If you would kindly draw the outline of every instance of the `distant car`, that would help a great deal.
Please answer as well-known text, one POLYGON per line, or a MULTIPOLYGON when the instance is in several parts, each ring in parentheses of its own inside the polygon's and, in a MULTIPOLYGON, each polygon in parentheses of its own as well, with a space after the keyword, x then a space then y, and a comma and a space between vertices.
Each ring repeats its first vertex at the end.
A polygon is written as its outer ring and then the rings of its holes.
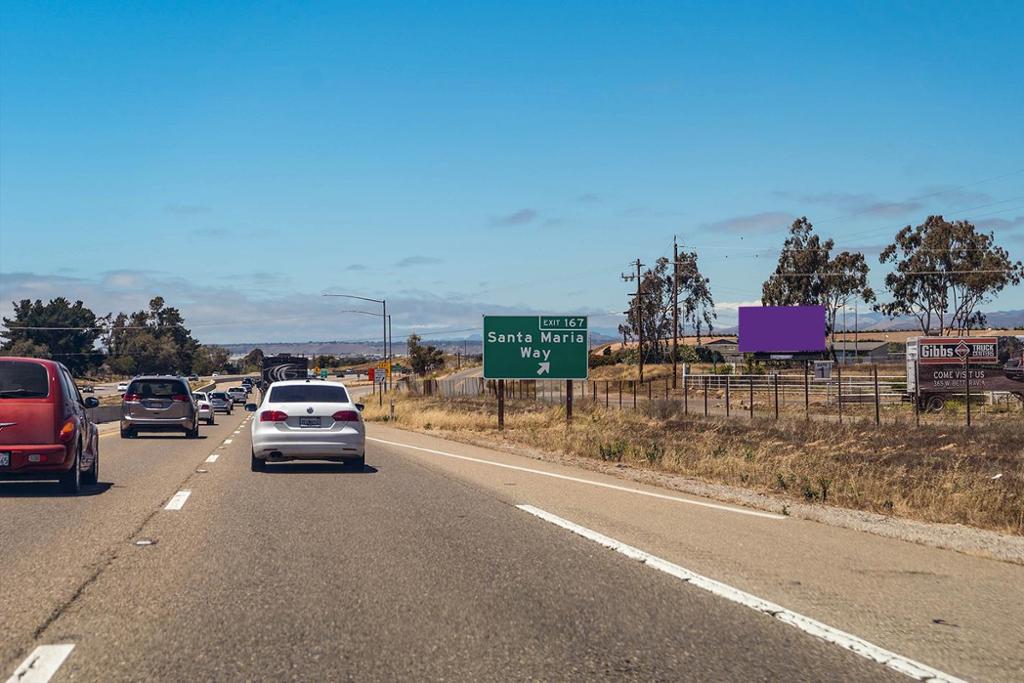
POLYGON ((365 429, 361 414, 362 405, 354 403, 344 385, 316 383, 305 380, 291 380, 272 383, 265 395, 261 405, 247 404, 245 410, 258 413, 251 426, 252 444, 251 471, 264 471, 268 462, 280 462, 294 460, 324 460, 347 463, 362 468, 365 462, 365 429))
POLYGON ((91 385, 86 384, 88 385, 84 385, 79 389, 83 393, 94 393, 94 387, 91 385))
POLYGON ((231 387, 225 392, 234 403, 245 403, 248 395, 247 391, 241 387, 231 387))
POLYGON ((197 381, 199 380, 199 376, 195 375, 191 375, 187 377, 189 381, 197 381))
POLYGON ((35 479, 56 479, 65 493, 78 495, 83 484, 97 484, 99 470, 99 435, 86 410, 100 405, 96 398, 90 397, 83 400, 65 366, 55 361, 30 358, 11 357, 0 359, 0 480, 35 479))
POLYGON ((213 425, 215 422, 214 409, 210 400, 205 392, 192 392, 197 406, 199 419, 205 421, 207 425, 213 425))
POLYGON ((133 379, 122 399, 122 406, 120 428, 122 438, 133 438, 141 431, 154 432, 177 431, 184 432, 186 438, 199 438, 198 409, 194 401, 187 381, 183 377, 167 376, 150 376, 133 379))
POLYGON ((212 373, 211 377, 219 377, 221 373, 215 372, 213 373, 212 373))
POLYGON ((226 392, 212 392, 208 394, 209 400, 215 412, 223 412, 230 415, 232 411, 234 402, 227 394, 226 392))
POLYGON ((124 394, 128 391, 129 382, 120 382, 117 386, 117 392, 120 394, 124 394))

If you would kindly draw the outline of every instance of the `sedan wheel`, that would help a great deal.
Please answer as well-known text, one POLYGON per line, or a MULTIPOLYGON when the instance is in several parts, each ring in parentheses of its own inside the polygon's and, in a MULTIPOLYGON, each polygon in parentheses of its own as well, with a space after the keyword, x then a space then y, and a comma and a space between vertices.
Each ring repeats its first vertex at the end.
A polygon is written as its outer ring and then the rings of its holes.
POLYGON ((99 471, 100 457, 98 447, 97 445, 92 467, 87 472, 82 475, 82 482, 88 485, 96 485, 99 480, 99 471))

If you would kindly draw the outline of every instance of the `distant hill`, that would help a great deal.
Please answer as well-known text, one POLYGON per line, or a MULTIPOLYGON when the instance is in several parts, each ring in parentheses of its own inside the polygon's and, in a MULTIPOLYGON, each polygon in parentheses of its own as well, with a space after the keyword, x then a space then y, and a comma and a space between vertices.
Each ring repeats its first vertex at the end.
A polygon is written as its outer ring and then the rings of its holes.
MULTIPOLYGON (((267 355, 274 355, 283 353, 309 356, 320 355, 332 355, 342 357, 366 356, 375 357, 383 357, 383 344, 381 340, 366 340, 364 341, 319 341, 297 342, 258 342, 223 344, 218 345, 225 348, 234 356, 243 356, 258 347, 267 355)), ((425 337, 423 343, 434 345, 448 353, 460 352, 470 355, 476 355, 482 353, 482 343, 479 337, 464 340, 436 339, 425 337)), ((407 355, 407 348, 404 335, 401 339, 394 338, 394 353, 398 355, 407 355)), ((592 332, 591 337, 593 345, 614 341, 613 337, 597 332, 592 332)))

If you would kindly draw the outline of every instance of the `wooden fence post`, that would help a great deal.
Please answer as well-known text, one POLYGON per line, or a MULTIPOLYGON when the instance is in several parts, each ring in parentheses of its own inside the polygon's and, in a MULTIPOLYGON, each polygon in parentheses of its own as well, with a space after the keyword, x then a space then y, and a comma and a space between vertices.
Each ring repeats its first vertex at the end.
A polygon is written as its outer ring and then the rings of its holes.
POLYGON ((873 368, 874 397, 875 399, 875 420, 876 426, 880 425, 880 398, 879 393, 878 372, 877 363, 873 368))

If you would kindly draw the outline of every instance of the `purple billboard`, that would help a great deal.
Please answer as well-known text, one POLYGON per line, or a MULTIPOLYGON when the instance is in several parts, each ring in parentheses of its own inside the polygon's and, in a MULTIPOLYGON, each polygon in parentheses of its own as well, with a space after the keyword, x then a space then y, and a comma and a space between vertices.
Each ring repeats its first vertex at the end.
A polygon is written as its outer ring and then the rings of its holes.
POLYGON ((774 307, 739 307, 738 350, 742 353, 778 353, 821 352, 826 350, 826 315, 824 306, 784 306, 774 307))

